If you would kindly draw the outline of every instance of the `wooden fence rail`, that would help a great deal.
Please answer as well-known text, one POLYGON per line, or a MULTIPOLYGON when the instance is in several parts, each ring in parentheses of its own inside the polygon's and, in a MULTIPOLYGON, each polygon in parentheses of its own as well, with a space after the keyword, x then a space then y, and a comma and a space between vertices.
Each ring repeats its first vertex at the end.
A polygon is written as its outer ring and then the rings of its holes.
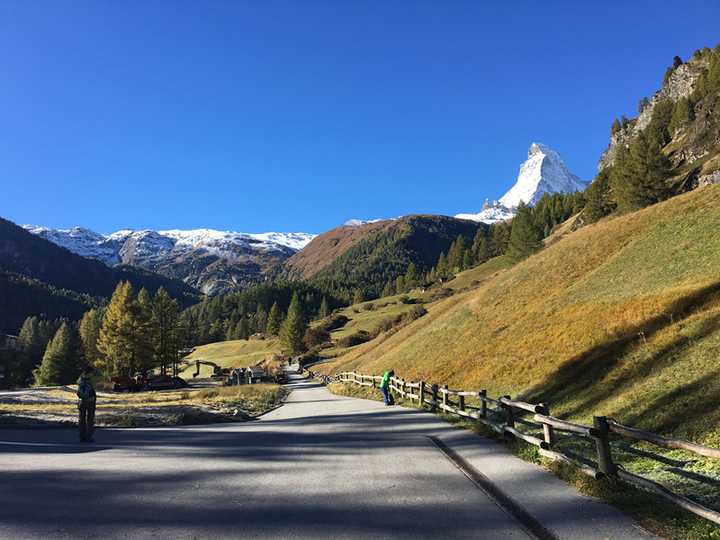
MULTIPOLYGON (((647 442, 667 449, 679 449, 709 458, 720 459, 720 450, 690 442, 666 437, 621 424, 615 420, 600 416, 594 416, 592 427, 551 416, 548 404, 535 404, 512 399, 507 395, 496 399, 488 396, 486 390, 472 391, 449 389, 447 385, 441 386, 423 381, 409 382, 399 377, 391 377, 389 387, 392 392, 416 404, 421 408, 428 405, 432 411, 442 411, 449 414, 478 421, 499 434, 520 439, 537 447, 541 455, 549 459, 572 464, 585 474, 593 478, 613 477, 635 486, 655 493, 685 509, 720 526, 720 513, 675 493, 658 483, 625 470, 614 463, 610 442, 611 436, 647 442), (595 443, 596 462, 591 466, 589 461, 563 452, 555 447, 556 441, 555 430, 588 439, 595 443), (543 438, 519 430, 517 424, 542 427, 543 438), (478 406, 466 404, 466 398, 477 400, 478 406), (529 413, 533 415, 528 418, 523 417, 529 413)), ((335 376, 322 375, 309 371, 310 376, 320 380, 325 384, 341 382, 371 387, 379 387, 382 376, 365 375, 354 372, 343 372, 335 376)))

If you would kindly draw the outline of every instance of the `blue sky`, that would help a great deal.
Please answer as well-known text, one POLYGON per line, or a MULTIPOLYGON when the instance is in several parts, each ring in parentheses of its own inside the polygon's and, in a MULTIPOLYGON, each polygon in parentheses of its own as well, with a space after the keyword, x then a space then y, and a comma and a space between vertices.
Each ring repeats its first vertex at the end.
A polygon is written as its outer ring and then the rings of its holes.
POLYGON ((81 225, 106 233, 122 228, 213 228, 258 232, 271 230, 321 232, 352 218, 390 217, 412 213, 452 214, 478 210, 484 198, 498 198, 510 187, 532 141, 544 142, 559 151, 572 171, 589 180, 607 143, 611 119, 622 114, 634 116, 639 98, 654 93, 674 55, 688 58, 695 49, 720 43, 720 2, 622 2, 342 0, 314 1, 44 1, 6 0, 0 6, 0 216, 19 222, 61 227, 81 225))

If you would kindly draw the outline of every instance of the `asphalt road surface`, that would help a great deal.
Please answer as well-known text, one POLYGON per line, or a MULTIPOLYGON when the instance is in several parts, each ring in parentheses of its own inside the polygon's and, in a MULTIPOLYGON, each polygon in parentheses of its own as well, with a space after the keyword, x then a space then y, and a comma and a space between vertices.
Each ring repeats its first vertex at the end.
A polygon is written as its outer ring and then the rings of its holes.
POLYGON ((584 497, 545 471, 510 456, 502 445, 453 428, 431 414, 333 395, 319 385, 294 378, 288 403, 254 422, 152 429, 104 429, 97 431, 95 444, 79 444, 74 429, 0 430, 0 538, 389 538, 463 538, 486 539, 570 538, 650 538, 617 510, 584 497), (464 462, 464 471, 447 453, 464 462))

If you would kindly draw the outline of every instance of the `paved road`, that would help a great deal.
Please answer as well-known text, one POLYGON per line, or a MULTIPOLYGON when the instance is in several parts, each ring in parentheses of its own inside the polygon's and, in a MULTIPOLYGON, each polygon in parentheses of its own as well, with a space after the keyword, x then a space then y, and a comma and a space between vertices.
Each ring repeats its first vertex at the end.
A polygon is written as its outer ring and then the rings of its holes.
POLYGON ((454 429, 432 415, 378 403, 335 396, 317 384, 294 379, 288 403, 253 423, 150 429, 102 429, 93 445, 77 444, 73 430, 0 430, 0 538, 220 538, 423 538, 525 539, 534 537, 518 520, 495 502, 455 466, 428 436, 439 438, 502 489, 559 538, 649 538, 612 508, 582 497, 550 475, 507 454, 502 446, 454 429))

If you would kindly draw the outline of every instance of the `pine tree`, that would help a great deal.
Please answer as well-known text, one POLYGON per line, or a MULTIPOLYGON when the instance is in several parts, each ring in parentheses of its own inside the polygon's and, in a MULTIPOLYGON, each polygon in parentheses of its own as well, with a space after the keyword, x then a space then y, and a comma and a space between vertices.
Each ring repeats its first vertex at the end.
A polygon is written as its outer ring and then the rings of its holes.
POLYGON ((671 135, 677 130, 683 127, 693 120, 694 112, 691 103, 687 98, 685 97, 678 99, 673 108, 672 115, 668 127, 668 129, 671 135))
POLYGON ((271 335, 278 335, 281 327, 283 317, 277 302, 274 302, 270 310, 269 314, 266 328, 266 332, 271 335))
POLYGON ((242 340, 248 340, 251 334, 251 330, 249 321, 247 317, 242 317, 237 326, 236 333, 236 338, 242 340))
POLYGON ((384 297, 393 296, 395 293, 394 288, 394 284, 392 280, 388 280, 385 285, 382 292, 381 296, 384 297))
POLYGON ((178 336, 179 308, 178 302, 171 298, 165 289, 161 287, 157 291, 153 299, 152 306, 152 321, 154 328, 155 341, 153 342, 155 358, 155 364, 160 367, 161 374, 166 374, 169 367, 177 361, 177 352, 180 347, 178 336))
POLYGON ((467 248, 464 253, 463 258, 463 269, 468 269, 473 267, 475 261, 474 260, 473 253, 471 249, 467 248))
POLYGON ((39 368, 35 372, 35 385, 54 385, 71 384, 76 380, 83 368, 81 356, 78 347, 78 340, 71 327, 67 322, 63 322, 53 338, 48 345, 39 368))
POLYGON ((364 294, 362 290, 362 289, 357 288, 354 293, 353 296, 352 304, 358 304, 364 302, 365 298, 364 294))
POLYGON ((255 328, 257 332, 263 332, 267 326, 268 315, 265 309, 262 304, 258 304, 255 315, 255 328))
POLYGON ((492 257, 503 255, 507 251, 511 228, 511 225, 506 222, 492 224, 490 231, 489 244, 489 250, 492 257))
POLYGON ((419 275, 416 266, 414 262, 410 262, 407 268, 406 273, 404 277, 404 283, 406 289, 410 290, 417 286, 419 281, 419 275))
POLYGON ((18 345, 20 349, 34 359, 38 359, 42 356, 44 349, 43 337, 41 333, 38 317, 34 316, 26 318, 22 326, 18 336, 18 345))
POLYGON ((629 150, 620 147, 616 155, 615 163, 610 174, 610 184, 619 209, 623 211, 635 210, 658 202, 667 198, 671 194, 667 181, 670 175, 670 162, 660 149, 660 143, 655 139, 648 138, 642 131, 632 143, 629 150))
POLYGON ((601 171, 586 190, 585 193, 586 202, 583 216, 588 223, 594 222, 611 213, 615 210, 616 205, 612 197, 612 193, 610 188, 609 173, 607 168, 601 171))
POLYGON ((462 270, 464 252, 466 248, 465 239, 462 235, 458 235, 454 242, 451 245, 450 249, 449 249, 447 258, 449 270, 452 273, 462 270))
POLYGON ((79 324, 79 336, 85 360, 89 366, 98 367, 102 365, 101 354, 98 348, 99 337, 102 324, 102 315, 100 311, 94 308, 87 311, 83 316, 79 324))
POLYGON ((395 285, 396 293, 399 294, 403 293, 406 289, 404 277, 403 275, 398 275, 395 281, 395 285))
MULTIPOLYGON (((449 274, 447 258, 444 252, 440 254, 435 268, 437 276, 442 279, 447 278, 449 274)), ((398 293, 400 292, 398 289, 398 293)))
POLYGON ((157 328, 153 323, 153 302, 152 298, 146 289, 142 287, 135 302, 130 305, 131 312, 130 323, 131 333, 129 344, 132 350, 132 363, 137 366, 141 373, 146 373, 155 367, 155 345, 159 340, 157 333, 157 328))
POLYGON ((324 318, 328 316, 330 314, 330 310, 328 305, 327 298, 323 295, 322 299, 318 313, 318 317, 320 318, 324 318))
POLYGON ((286 319, 283 323, 280 333, 280 338, 283 350, 286 354, 295 355, 302 353, 305 349, 303 340, 307 327, 303 310, 298 294, 294 291, 286 319))
POLYGON ((534 223, 531 209, 522 202, 518 207, 515 216, 512 221, 512 225, 507 253, 512 260, 517 261, 524 259, 542 247, 541 236, 534 223))

